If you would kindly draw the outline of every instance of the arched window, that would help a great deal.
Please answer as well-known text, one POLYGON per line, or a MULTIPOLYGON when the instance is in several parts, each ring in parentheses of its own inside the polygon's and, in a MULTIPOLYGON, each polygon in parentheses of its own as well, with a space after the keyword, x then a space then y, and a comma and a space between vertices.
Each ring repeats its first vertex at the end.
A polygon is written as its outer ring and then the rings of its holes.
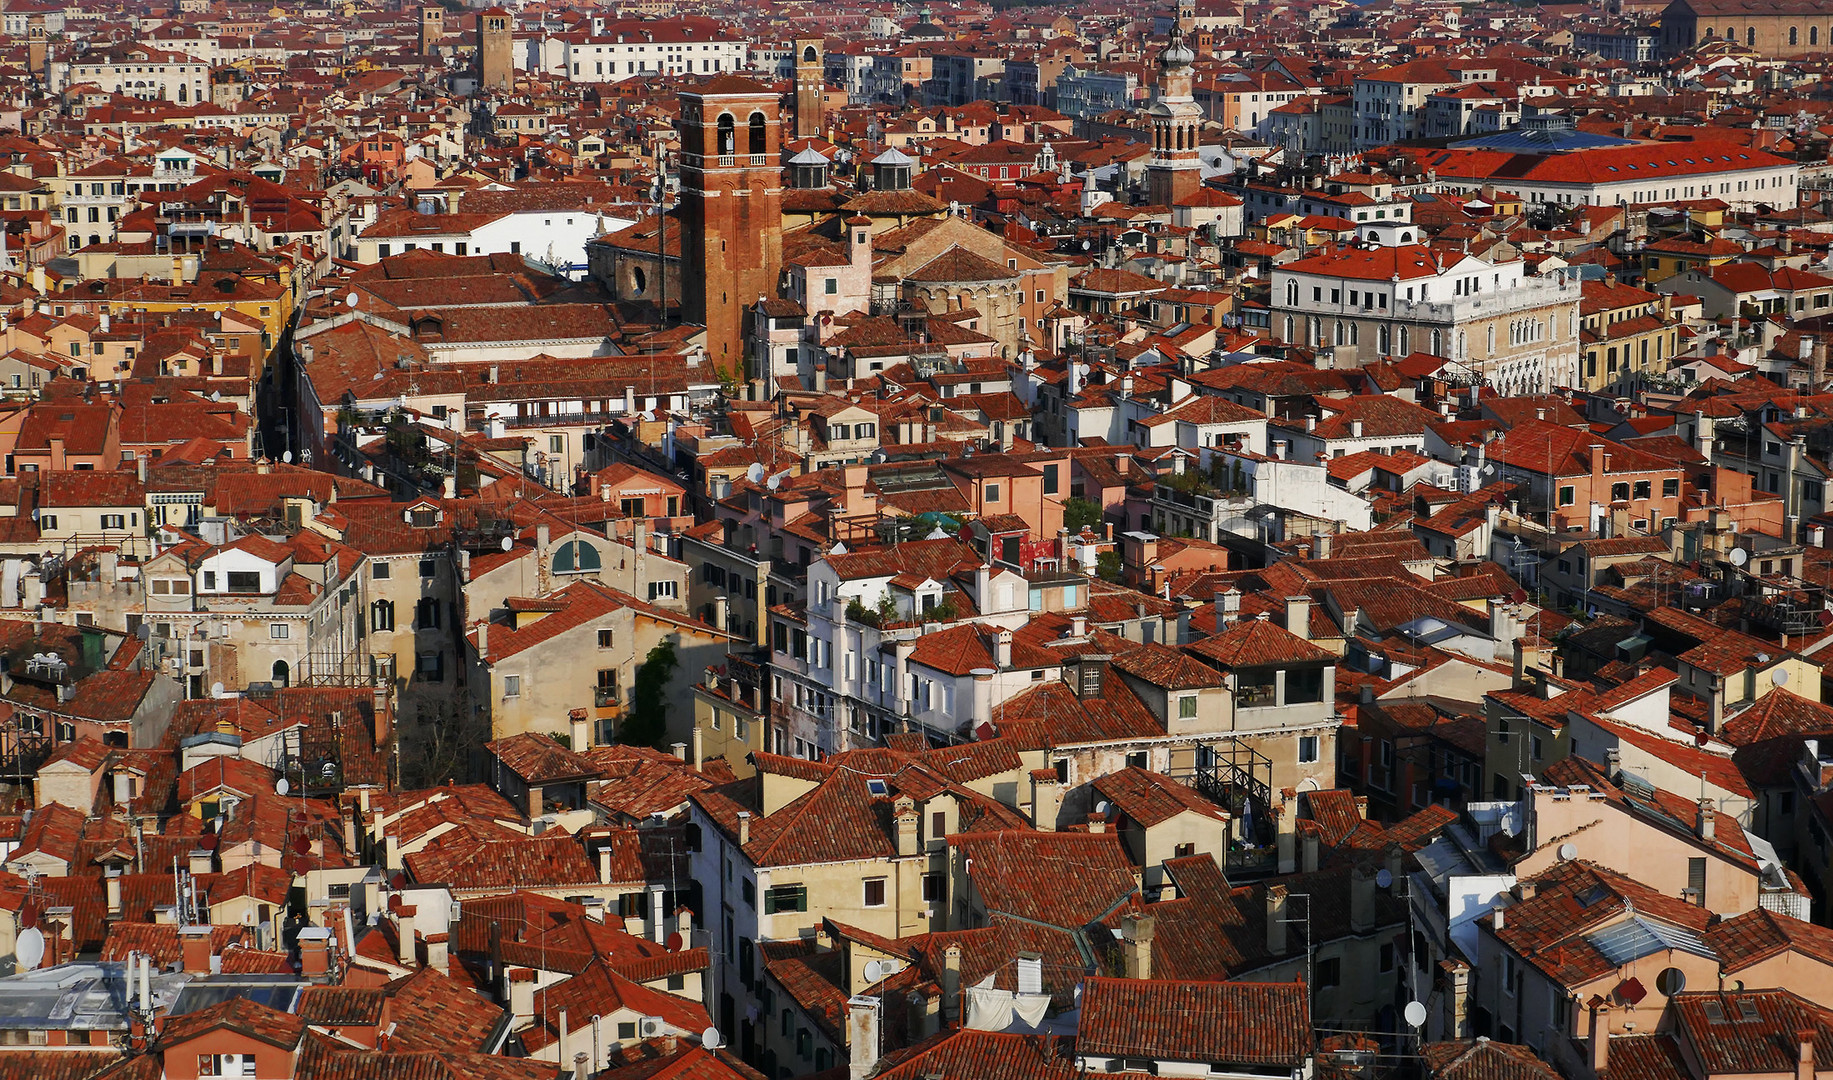
POLYGON ((1294 280, 1289 280, 1286 284, 1286 302, 1287 306, 1296 306, 1298 302, 1299 288, 1298 283, 1294 280))
POLYGON ((1399 328, 1399 345, 1398 350, 1399 354, 1403 356, 1410 355, 1410 334, 1409 327, 1402 325, 1399 328))
POLYGON ((1431 354, 1437 356, 1443 356, 1443 349, 1442 332, 1436 328, 1431 331, 1431 354))
POLYGON ((1756 30, 1754 26, 1747 27, 1746 36, 1746 40, 1747 46, 1755 47, 1756 30))
POLYGON ((805 47, 802 60, 806 63, 814 63, 818 62, 818 57, 817 52, 813 45, 805 47))
POLYGON ((763 112, 753 112, 750 117, 748 138, 749 146, 748 152, 752 155, 762 155, 766 153, 766 121, 763 112))
POLYGON ((1287 316, 1285 320, 1283 341, 1290 343, 1293 342, 1295 326, 1293 317, 1287 316))
POLYGON ((1403 232, 1400 236, 1400 241, 1403 243, 1411 243, 1415 237, 1409 232, 1403 232))
POLYGON ((290 666, 285 660, 277 660, 272 664, 271 675, 271 681, 277 687, 290 687, 290 666))
POLYGON ((395 627, 395 606, 393 602, 388 600, 378 599, 371 606, 371 630, 377 632, 392 631, 395 627))
POLYGON ((730 155, 735 153, 735 137, 733 117, 729 114, 721 114, 717 122, 717 153, 722 156, 730 155))
POLYGON ((1391 355, 1391 328, 1386 324, 1381 324, 1378 333, 1379 350, 1382 355, 1391 355))
POLYGON ((557 573, 583 573, 597 571, 601 566, 601 558, 593 545, 580 541, 568 541, 556 549, 552 564, 552 572, 557 573))
POLYGON ((1799 44, 1799 28, 1795 26, 1790 26, 1788 36, 1790 46, 1794 46, 1799 44))
POLYGON ((1809 28, 1809 46, 1817 46, 1819 43, 1819 29, 1816 25, 1809 28))

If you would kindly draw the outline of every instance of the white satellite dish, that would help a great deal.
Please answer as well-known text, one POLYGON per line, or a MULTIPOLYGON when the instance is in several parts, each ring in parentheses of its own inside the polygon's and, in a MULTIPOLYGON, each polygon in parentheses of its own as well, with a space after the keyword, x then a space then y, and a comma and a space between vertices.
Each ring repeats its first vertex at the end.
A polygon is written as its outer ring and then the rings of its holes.
POLYGON ((354 291, 347 294, 345 301, 347 306, 353 308, 357 306, 359 301, 359 295, 354 291))
POLYGON ((868 983, 875 983, 883 979, 883 965, 881 960, 868 960, 864 966, 864 977, 868 983))
POLYGON ((1419 1028, 1425 1023, 1427 1016, 1427 1009, 1421 1002, 1413 1001, 1407 1004, 1403 1012, 1404 1019, 1410 1027, 1419 1028))
POLYGON ((44 960, 46 942, 43 932, 35 927, 21 931, 16 941, 15 955, 18 967, 22 970, 33 970, 44 960))
POLYGON ((779 474, 770 477, 767 483, 768 490, 774 491, 779 490, 783 476, 779 474))
POLYGON ((765 469, 762 463, 753 463, 748 468, 746 472, 747 480, 754 484, 762 482, 765 475, 765 469))
POLYGON ((1755 654, 1755 659, 1758 664, 1767 664, 1770 660, 1770 655, 1765 652, 1759 652, 1755 654))
POLYGON ((702 1048, 707 1049, 717 1049, 723 1046, 722 1037, 717 1027, 709 1027, 702 1032, 702 1048))
POLYGON ((1742 567, 1748 562, 1748 552, 1741 548, 1734 548, 1730 553, 1729 558, 1734 566, 1742 567))
POLYGON ((500 547, 504 552, 508 552, 513 549, 514 541, 512 536, 505 536, 501 541, 500 547))
POLYGON ((1560 845, 1557 850, 1558 858, 1563 861, 1571 861, 1577 858, 1578 852, 1576 845, 1568 842, 1560 845))
POLYGON ((1783 668, 1777 668, 1772 671, 1771 679, 1775 686, 1783 686, 1788 682, 1789 674, 1787 670, 1783 668))
POLYGON ((1375 882, 1379 888, 1386 889, 1390 887, 1393 883, 1393 874, 1385 867, 1377 871, 1375 878, 1375 882))
POLYGON ((289 794, 290 790, 290 783, 286 778, 282 777, 276 782, 275 789, 276 793, 283 797, 289 794))
POLYGON ((1110 805, 1107 801, 1101 801, 1096 804, 1095 811, 1096 814, 1104 817, 1109 813, 1110 805))
POLYGON ((292 463, 294 456, 292 450, 288 450, 283 453, 282 460, 283 462, 288 464, 292 463))
POLYGON ((212 698, 217 699, 224 697, 225 693, 225 688, 223 683, 219 681, 212 684, 210 691, 212 698))

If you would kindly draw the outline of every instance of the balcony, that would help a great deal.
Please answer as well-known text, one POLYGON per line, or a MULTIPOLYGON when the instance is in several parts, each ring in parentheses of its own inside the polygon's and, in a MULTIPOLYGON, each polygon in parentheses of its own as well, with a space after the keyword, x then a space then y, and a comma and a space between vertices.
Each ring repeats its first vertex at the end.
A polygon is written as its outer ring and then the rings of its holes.
POLYGON ((618 687, 594 687, 594 707, 600 709, 621 709, 621 699, 618 687))
POLYGON ((1575 304, 1579 298, 1579 289, 1568 285, 1563 277, 1557 280, 1546 278, 1529 278, 1517 287, 1435 301, 1393 299, 1394 317, 1401 320, 1453 324, 1479 318, 1535 309, 1562 302, 1575 304))

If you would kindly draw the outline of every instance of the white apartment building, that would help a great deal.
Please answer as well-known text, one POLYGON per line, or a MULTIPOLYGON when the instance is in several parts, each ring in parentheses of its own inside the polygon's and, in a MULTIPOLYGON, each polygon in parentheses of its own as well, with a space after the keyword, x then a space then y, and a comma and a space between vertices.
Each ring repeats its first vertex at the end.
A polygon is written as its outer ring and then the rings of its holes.
POLYGON ((72 60, 52 63, 50 76, 53 92, 60 93, 71 86, 91 84, 106 92, 149 100, 161 100, 184 104, 202 104, 210 101, 209 82, 210 65, 191 55, 144 46, 131 47, 86 53, 72 60))
POLYGON ((1451 359, 1474 380, 1481 379, 1505 394, 1537 393, 1557 385, 1577 385, 1580 284, 1560 272, 1550 277, 1529 276, 1520 261, 1493 264, 1473 255, 1437 252, 1423 244, 1413 224, 1388 222, 1361 226, 1356 244, 1330 248, 1272 271, 1272 334, 1277 340, 1317 348, 1335 348, 1338 363, 1426 352, 1451 359))
POLYGON ((1800 167, 1796 162, 1756 149, 1720 141, 1670 142, 1641 142, 1544 153, 1519 153, 1500 159, 1487 140, 1420 154, 1420 167, 1432 171, 1441 187, 1467 193, 1488 185, 1532 203, 1571 205, 1616 205, 1717 197, 1739 211, 1764 206, 1793 208, 1797 201, 1800 167))
POLYGON ((638 76, 708 74, 744 70, 750 59, 747 43, 705 19, 599 21, 591 31, 550 35, 518 42, 517 63, 521 68, 566 78, 574 82, 615 82, 638 76))
POLYGON ((613 216, 583 205, 577 209, 560 209, 481 213, 421 214, 406 210, 385 213, 356 238, 356 261, 367 265, 406 251, 423 250, 466 256, 513 253, 547 265, 575 279, 583 275, 586 265, 585 243, 595 237, 634 225, 634 218, 613 216))

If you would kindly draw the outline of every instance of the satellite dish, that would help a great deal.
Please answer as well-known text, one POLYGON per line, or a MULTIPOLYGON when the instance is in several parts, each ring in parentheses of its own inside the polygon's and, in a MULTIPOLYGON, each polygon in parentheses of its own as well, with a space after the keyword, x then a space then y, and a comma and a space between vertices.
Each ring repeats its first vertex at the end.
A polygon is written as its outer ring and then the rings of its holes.
POLYGON ((682 935, 677 931, 669 934, 665 943, 666 947, 669 952, 676 952, 680 951, 684 943, 682 935))
POLYGON ((500 547, 504 552, 508 552, 513 549, 514 541, 512 536, 505 536, 501 541, 500 547))
POLYGON ((359 299, 359 294, 353 291, 347 294, 345 301, 346 306, 354 308, 358 305, 359 299))
POLYGON ((289 464, 292 463, 294 456, 292 451, 288 450, 283 453, 282 457, 282 461, 289 464))
POLYGON ((225 696, 225 688, 223 683, 219 681, 213 683, 210 690, 211 697, 214 699, 219 699, 225 696))
POLYGON ((46 940, 42 931, 34 927, 25 930, 17 937, 15 951, 18 967, 23 970, 33 970, 44 960, 46 940))
POLYGON ((1767 664, 1771 658, 1767 652, 1759 652, 1755 655, 1755 659, 1758 664, 1767 664))
POLYGON ((1772 671, 1771 678, 1772 682, 1778 687, 1783 686, 1788 682, 1789 674, 1787 670, 1779 667, 1772 671))
POLYGON ((1528 593, 1523 589, 1518 588, 1509 594, 1509 598, 1512 603, 1524 603, 1528 598, 1528 593))
POLYGON ((1407 1004, 1403 1012, 1403 1016, 1408 1025, 1414 1028, 1419 1028, 1425 1023, 1427 1016, 1426 1007, 1420 1001, 1412 1001, 1407 1004))
POLYGON ((293 850, 296 855, 303 856, 310 854, 311 848, 311 841, 307 836, 301 835, 294 841, 293 850))
POLYGON ((707 1049, 719 1049, 723 1044, 721 1035, 717 1027, 709 1027, 702 1032, 702 1048, 707 1049))
POLYGON ((1740 548, 1733 548, 1729 555, 1730 560, 1734 566, 1742 567, 1748 562, 1748 552, 1740 548))
POLYGON ((1385 867, 1377 871, 1375 878, 1375 882, 1379 888, 1386 889, 1392 885, 1393 881, 1393 874, 1385 867))
POLYGON ((1575 844, 1568 842, 1560 845, 1557 850, 1558 858, 1564 861, 1571 861, 1577 858, 1578 854, 1578 850, 1575 844))
POLYGON ((762 482, 764 478, 765 472, 764 466, 760 463, 752 463, 748 468, 746 472, 747 480, 754 484, 762 482))
POLYGON ((290 793, 290 782, 284 776, 276 782, 275 789, 277 794, 284 797, 290 793))
POLYGON ((868 960, 864 966, 864 977, 868 983, 875 983, 883 979, 883 965, 881 960, 868 960))
POLYGON ((779 474, 770 477, 767 483, 768 490, 774 491, 779 490, 783 476, 779 474))

